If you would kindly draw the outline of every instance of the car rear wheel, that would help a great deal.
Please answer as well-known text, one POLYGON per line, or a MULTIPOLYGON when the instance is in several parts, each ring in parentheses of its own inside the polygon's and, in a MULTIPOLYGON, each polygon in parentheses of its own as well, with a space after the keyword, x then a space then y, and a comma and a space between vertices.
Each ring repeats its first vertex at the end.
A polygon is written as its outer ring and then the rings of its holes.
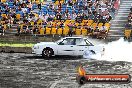
POLYGON ((42 53, 43 58, 44 57, 48 57, 48 58, 52 56, 53 54, 53 50, 51 49, 44 49, 42 53))

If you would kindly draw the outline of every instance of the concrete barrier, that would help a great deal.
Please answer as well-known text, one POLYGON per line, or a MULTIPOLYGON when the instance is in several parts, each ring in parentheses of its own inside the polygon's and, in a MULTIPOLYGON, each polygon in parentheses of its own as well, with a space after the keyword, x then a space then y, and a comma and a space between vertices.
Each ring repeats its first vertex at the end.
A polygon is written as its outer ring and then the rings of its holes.
POLYGON ((28 54, 32 53, 32 48, 28 47, 25 47, 25 53, 29 53, 28 54))
POLYGON ((5 49, 3 48, 6 48, 1 46, 0 48, 0 52, 4 52, 5 49))
POLYGON ((28 54, 32 53, 32 48, 28 47, 13 47, 5 46, 1 46, 0 48, 0 52, 11 53, 30 53, 28 54))

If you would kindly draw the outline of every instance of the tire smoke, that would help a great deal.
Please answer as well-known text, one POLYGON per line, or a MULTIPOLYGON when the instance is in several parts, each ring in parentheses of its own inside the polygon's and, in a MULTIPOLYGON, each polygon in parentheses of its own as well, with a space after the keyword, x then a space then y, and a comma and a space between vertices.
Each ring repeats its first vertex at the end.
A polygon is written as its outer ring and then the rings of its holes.
POLYGON ((132 62, 132 42, 125 41, 122 37, 121 39, 120 39, 116 41, 111 42, 107 44, 103 44, 103 45, 105 49, 105 51, 103 55, 101 56, 103 57, 97 57, 96 55, 96 59, 99 60, 114 61, 123 61, 132 62))

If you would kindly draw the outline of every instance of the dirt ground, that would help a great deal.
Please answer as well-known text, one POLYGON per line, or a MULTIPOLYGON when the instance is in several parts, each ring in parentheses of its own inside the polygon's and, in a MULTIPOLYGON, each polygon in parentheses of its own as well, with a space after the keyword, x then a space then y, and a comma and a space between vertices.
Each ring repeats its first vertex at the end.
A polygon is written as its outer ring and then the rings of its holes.
POLYGON ((132 88, 132 82, 131 82, 127 84, 113 84, 115 83, 110 84, 100 83, 96 84, 94 83, 92 84, 88 83, 81 86, 76 82, 75 78, 77 74, 77 70, 78 66, 83 65, 86 70, 89 74, 96 73, 96 74, 101 73, 124 73, 132 75, 132 63, 128 62, 124 62, 120 61, 116 62, 103 61, 93 60, 84 59, 77 57, 61 57, 59 56, 53 57, 50 59, 43 59, 42 57, 38 56, 34 56, 33 54, 15 53, 0 53, 0 88, 132 88))

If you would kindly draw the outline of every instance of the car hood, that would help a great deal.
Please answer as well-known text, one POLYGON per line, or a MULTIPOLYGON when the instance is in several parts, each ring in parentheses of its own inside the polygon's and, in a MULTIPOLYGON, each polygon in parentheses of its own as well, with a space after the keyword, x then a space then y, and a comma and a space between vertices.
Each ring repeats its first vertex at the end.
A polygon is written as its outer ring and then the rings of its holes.
POLYGON ((37 43, 37 45, 54 45, 55 44, 56 46, 56 43, 54 42, 39 42, 41 43, 37 43))

